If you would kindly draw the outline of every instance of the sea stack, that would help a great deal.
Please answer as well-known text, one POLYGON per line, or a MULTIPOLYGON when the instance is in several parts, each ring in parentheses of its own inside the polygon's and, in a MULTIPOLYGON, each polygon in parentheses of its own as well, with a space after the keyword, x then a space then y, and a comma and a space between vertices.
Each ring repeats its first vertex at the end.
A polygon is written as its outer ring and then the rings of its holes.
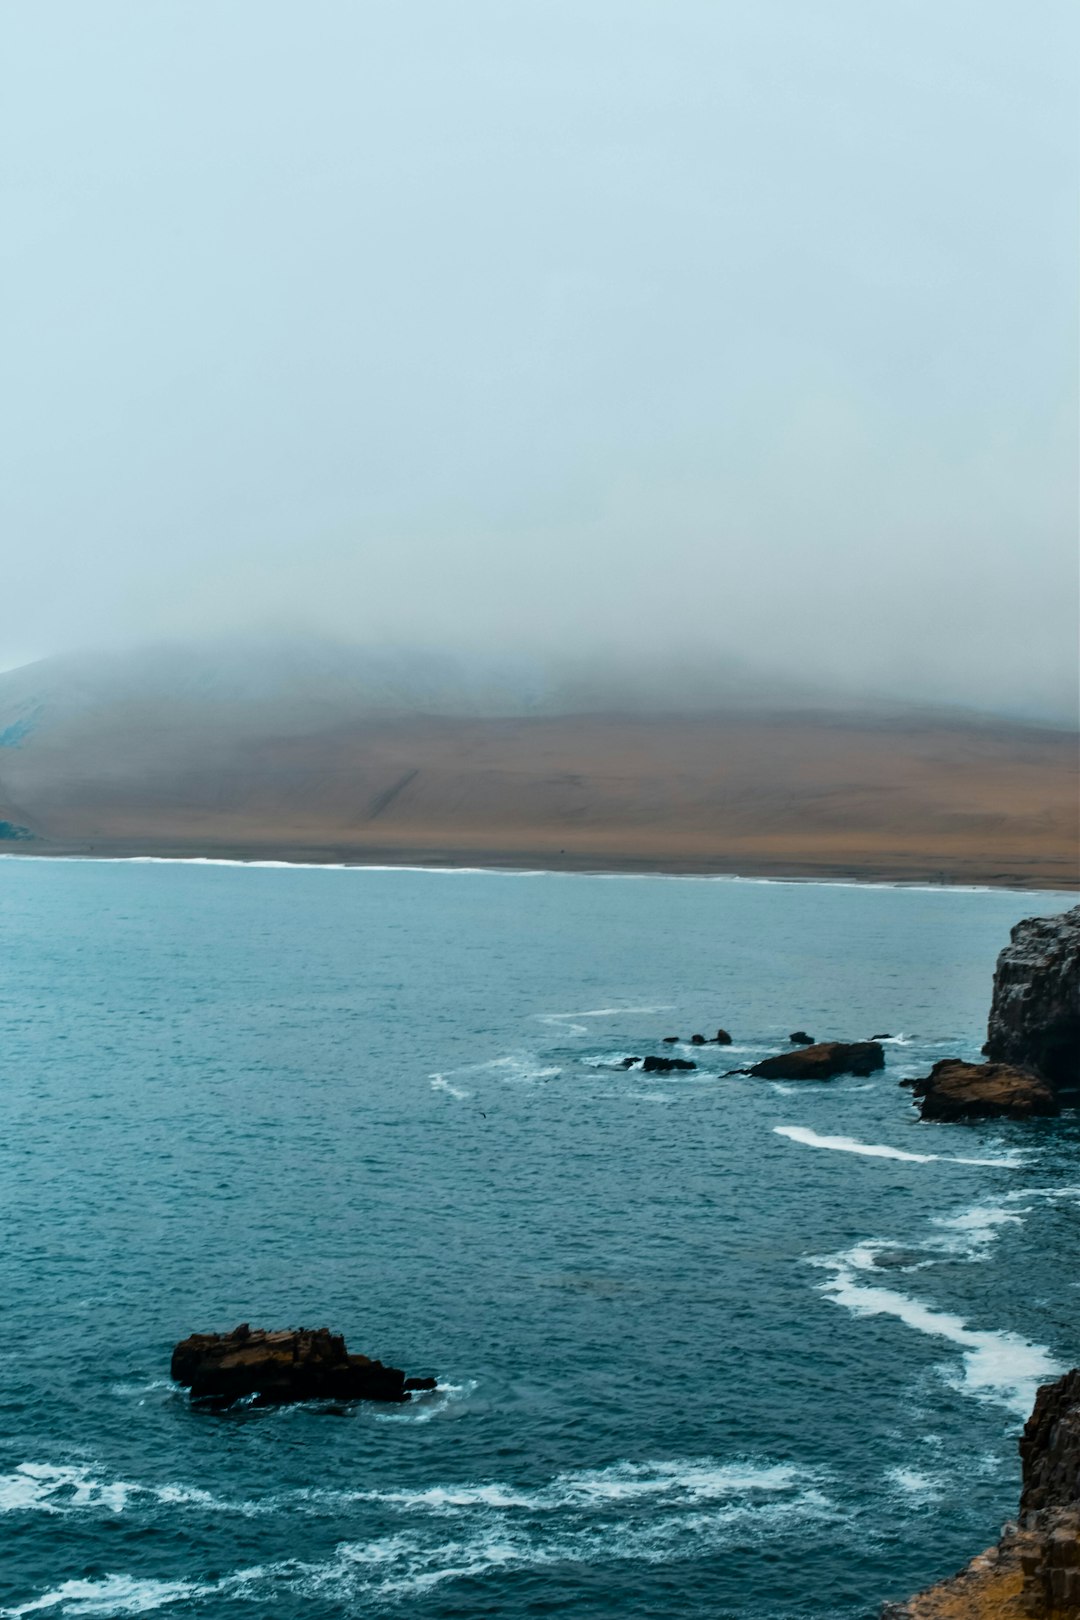
POLYGON ((1080 904, 1060 915, 1022 920, 1011 931, 1010 944, 1001 951, 996 967, 985 1054, 993 1062, 1014 1064, 1038 1074, 1058 1091, 1080 1089, 1080 904))
POLYGON ((1059 1113, 1061 1095, 1080 1090, 1080 908, 1056 916, 1025 919, 1012 928, 1009 945, 1000 952, 995 971, 987 1040, 982 1050, 989 1061, 978 1065, 950 1059, 936 1064, 928 1075, 909 1083, 923 1119, 951 1121, 996 1116, 1025 1118, 1059 1113))

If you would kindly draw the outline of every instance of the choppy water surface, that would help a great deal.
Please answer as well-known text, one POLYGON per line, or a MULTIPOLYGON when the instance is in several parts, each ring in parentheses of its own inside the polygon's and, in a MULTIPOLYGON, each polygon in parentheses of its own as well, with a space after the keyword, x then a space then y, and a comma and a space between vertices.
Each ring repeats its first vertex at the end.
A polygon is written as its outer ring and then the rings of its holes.
POLYGON ((1016 1433, 1037 1381, 1078 1360, 1076 1119, 966 1128, 920 1125, 898 1081, 943 1056, 978 1053, 995 955, 1019 916, 1061 910, 1071 897, 658 879, 37 862, 0 861, 0 1145, 5 1242, 0 1257, 0 1615, 212 1617, 216 1620, 657 1615, 722 1620, 850 1620, 956 1566, 992 1538, 1016 1499, 1016 1433), (441 1379, 442 1389, 401 1409, 194 1412, 166 1376, 175 1339, 238 1322, 334 1326, 354 1348, 441 1379), (722 1075, 777 1048, 800 1026, 823 1038, 891 1034, 885 1075, 801 1087, 722 1075), (723 1023, 737 1045, 699 1053, 696 1073, 662 1078, 616 1067, 669 1033, 711 1032, 723 1023))

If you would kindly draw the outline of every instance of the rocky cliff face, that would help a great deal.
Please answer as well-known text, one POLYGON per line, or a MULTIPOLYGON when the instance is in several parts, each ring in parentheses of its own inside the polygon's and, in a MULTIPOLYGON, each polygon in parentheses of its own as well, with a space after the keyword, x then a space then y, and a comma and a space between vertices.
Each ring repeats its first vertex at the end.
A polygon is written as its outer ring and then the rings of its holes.
POLYGON ((1010 944, 1001 952, 997 964, 985 1054, 994 1062, 1006 1063, 1035 1071, 1059 1090, 1080 1089, 1080 905, 1061 915, 1023 920, 1012 929, 1010 944))
POLYGON ((1020 1440, 1023 1480, 1018 1521, 1006 1525, 998 1545, 977 1557, 965 1570, 903 1604, 886 1606, 881 1620, 1080 1620, 1080 1369, 1074 1369, 1060 1379, 1041 1388, 1020 1440))

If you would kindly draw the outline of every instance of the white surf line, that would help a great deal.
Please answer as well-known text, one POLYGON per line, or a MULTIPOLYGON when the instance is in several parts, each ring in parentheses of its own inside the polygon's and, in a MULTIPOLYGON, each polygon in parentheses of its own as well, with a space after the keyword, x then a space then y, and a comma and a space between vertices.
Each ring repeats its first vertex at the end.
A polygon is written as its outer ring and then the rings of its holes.
POLYGON ((807 1146, 911 1163, 929 1163, 938 1162, 974 1166, 1016 1169, 1023 1167, 1023 1161, 1015 1156, 995 1159, 956 1157, 933 1154, 920 1154, 883 1145, 862 1143, 850 1137, 820 1135, 808 1127, 786 1126, 774 1126, 774 1133, 807 1146))
POLYGON ((660 1005, 608 1007, 580 1011, 536 1014, 532 1015, 535 1020, 555 1029, 566 1035, 584 1035, 589 1033, 588 1027, 574 1022, 579 1019, 599 1019, 625 1015, 652 1014, 672 1010, 673 1004, 658 1004, 660 1005))
POLYGON ((891 1315, 913 1330, 948 1341, 962 1349, 963 1375, 955 1386, 971 1396, 1001 1404, 1024 1419, 1030 1412, 1038 1385, 1060 1374, 1063 1369, 1046 1348, 1033 1344, 1016 1333, 972 1330, 960 1317, 888 1288, 864 1283, 859 1275, 876 1269, 876 1255, 882 1245, 867 1241, 840 1255, 818 1259, 812 1263, 834 1270, 832 1278, 821 1286, 821 1292, 856 1316, 891 1315))

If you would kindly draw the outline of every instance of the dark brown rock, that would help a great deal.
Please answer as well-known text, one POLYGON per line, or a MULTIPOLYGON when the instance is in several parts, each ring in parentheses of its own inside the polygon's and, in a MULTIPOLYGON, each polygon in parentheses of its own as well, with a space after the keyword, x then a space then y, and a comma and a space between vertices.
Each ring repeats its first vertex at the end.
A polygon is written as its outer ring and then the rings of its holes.
POLYGON ((1043 1080, 1029 1072, 1006 1064, 994 1063, 975 1064, 949 1058, 934 1065, 929 1075, 908 1084, 919 1105, 921 1119, 946 1122, 999 1116, 1018 1118, 1055 1115, 1060 1111, 1060 1105, 1052 1088, 1043 1080))
POLYGON ((694 1033, 690 1039, 692 1044, 699 1046, 706 1044, 706 1038, 701 1033, 694 1033))
POLYGON ((723 1028, 719 1028, 714 1039, 714 1043, 720 1045, 731 1045, 733 1041, 731 1034, 723 1028))
POLYGON ((642 1072, 649 1073, 665 1073, 680 1070, 696 1070, 696 1064, 688 1060, 649 1055, 644 1058, 642 1065, 642 1072))
POLYGON ((172 1355, 171 1378, 190 1388, 192 1400, 223 1408, 249 1396, 255 1405, 276 1405, 311 1399, 354 1400, 361 1399, 400 1403, 410 1399, 410 1390, 437 1387, 434 1379, 406 1379, 404 1372, 362 1355, 348 1354, 343 1337, 323 1328, 274 1331, 252 1330, 246 1322, 228 1334, 195 1334, 177 1344, 172 1355))
POLYGON ((771 1079, 824 1080, 843 1074, 865 1076, 884 1067, 884 1053, 879 1044, 872 1042, 827 1042, 811 1045, 795 1051, 768 1058, 744 1071, 754 1076, 771 1079))
POLYGON ((798 1031, 789 1034, 789 1041, 794 1044, 808 1046, 815 1044, 812 1036, 803 1031, 798 1031))
POLYGON ((1041 1387, 1020 1441, 1022 1488, 1018 1522, 1006 1524, 999 1543, 973 1560, 962 1573, 944 1581, 904 1603, 885 1606, 881 1620, 1080 1620, 1080 1369, 1074 1369, 1055 1382, 1041 1387))
POLYGON ((1012 1064, 1038 1074, 1058 1090, 1080 1089, 1080 904, 1060 915, 1025 919, 1011 930, 1010 943, 1000 954, 996 967, 985 1054, 994 1062, 1012 1064))
POLYGON ((680 1037, 676 1035, 676 1036, 663 1037, 663 1044, 676 1044, 680 1041, 680 1037))

